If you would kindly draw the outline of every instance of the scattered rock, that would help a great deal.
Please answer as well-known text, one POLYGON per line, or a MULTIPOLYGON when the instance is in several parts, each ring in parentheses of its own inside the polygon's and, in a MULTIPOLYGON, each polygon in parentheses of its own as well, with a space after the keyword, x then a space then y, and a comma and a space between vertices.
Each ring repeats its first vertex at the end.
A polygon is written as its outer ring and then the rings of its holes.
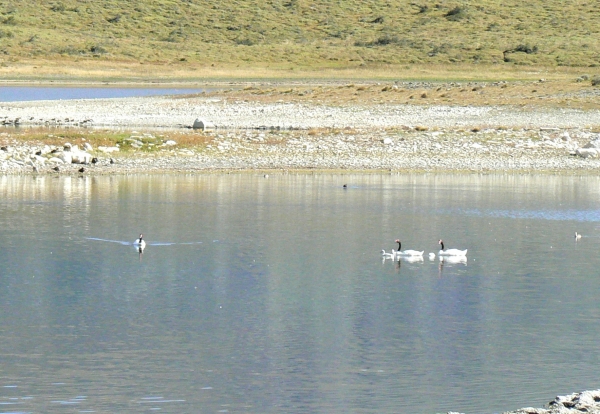
POLYGON ((583 158, 596 158, 598 157, 598 153, 596 149, 594 148, 578 148, 575 152, 576 155, 583 158))
POLYGON ((208 129, 214 129, 214 124, 212 124, 203 119, 197 118, 194 122, 192 128, 195 129, 200 129, 204 131, 208 129))
POLYGON ((104 153, 120 152, 118 151, 120 151, 119 147, 114 146, 112 147, 100 146, 99 145, 98 150, 104 153))

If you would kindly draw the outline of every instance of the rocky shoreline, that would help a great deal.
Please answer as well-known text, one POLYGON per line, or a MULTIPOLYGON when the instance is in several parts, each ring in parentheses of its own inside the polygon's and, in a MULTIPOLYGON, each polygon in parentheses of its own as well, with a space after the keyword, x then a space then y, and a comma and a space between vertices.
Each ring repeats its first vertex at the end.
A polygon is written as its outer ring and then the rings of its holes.
POLYGON ((564 396, 558 396, 553 400, 549 402, 547 408, 534 408, 532 407, 522 408, 518 410, 504 413, 502 414, 578 414, 583 413, 592 414, 596 414, 600 413, 600 390, 593 390, 591 391, 585 391, 564 396))
POLYGON ((83 172, 90 174, 112 174, 146 172, 188 172, 280 170, 471 172, 544 172, 585 174, 600 172, 600 162, 597 149, 600 145, 600 111, 523 108, 500 106, 475 107, 400 105, 357 105, 339 106, 287 102, 266 103, 231 100, 200 95, 189 97, 154 97, 0 103, 0 121, 8 126, 0 134, 0 174, 57 173, 80 173, 82 165, 61 161, 54 154, 65 150, 59 145, 28 144, 15 139, 14 128, 43 127, 66 127, 76 129, 109 128, 128 132, 127 142, 119 148, 88 147, 86 160, 83 172), (189 133, 201 136, 201 143, 190 142, 189 133), (193 122, 202 120, 201 130, 192 130, 193 122))

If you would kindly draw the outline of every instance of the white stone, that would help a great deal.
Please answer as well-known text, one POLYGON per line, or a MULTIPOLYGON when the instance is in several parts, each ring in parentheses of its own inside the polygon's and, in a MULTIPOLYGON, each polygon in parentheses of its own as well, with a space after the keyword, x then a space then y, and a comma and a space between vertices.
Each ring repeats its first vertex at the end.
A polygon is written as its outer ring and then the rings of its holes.
POLYGON ((108 153, 117 152, 120 150, 118 147, 112 147, 100 146, 99 145, 98 150, 104 153, 108 153))
POLYGON ((91 154, 87 153, 88 152, 78 150, 78 151, 72 153, 72 163, 79 164, 88 164, 90 163, 92 158, 91 154))
POLYGON ((31 157, 34 162, 42 164, 45 164, 46 160, 46 158, 36 155, 34 155, 31 157))
POLYGON ((164 145, 169 146, 174 146, 178 144, 176 142, 172 140, 169 140, 165 142, 164 145))
POLYGON ((192 129, 201 129, 204 131, 208 129, 213 129, 214 125, 210 123, 203 119, 197 118, 194 122, 192 127, 194 128, 192 129))
POLYGON ((594 148, 578 148, 576 151, 576 155, 577 155, 583 158, 594 158, 598 157, 598 153, 596 149, 594 148))
POLYGON ((73 161, 73 156, 71 152, 72 151, 65 151, 57 153, 57 157, 61 159, 64 163, 69 164, 71 164, 73 161))
POLYGON ((600 138, 597 138, 584 145, 583 149, 584 148, 594 148, 599 149, 600 147, 600 138))
POLYGON ((388 145, 389 145, 393 143, 393 140, 391 138, 387 137, 383 139, 383 144, 388 145))

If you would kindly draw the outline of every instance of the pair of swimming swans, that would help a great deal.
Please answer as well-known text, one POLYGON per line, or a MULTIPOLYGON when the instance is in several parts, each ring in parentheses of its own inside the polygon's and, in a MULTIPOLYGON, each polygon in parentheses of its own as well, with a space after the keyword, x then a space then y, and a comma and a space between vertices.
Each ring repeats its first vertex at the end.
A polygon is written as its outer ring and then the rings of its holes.
MULTIPOLYGON (((394 259, 398 257, 415 257, 423 255, 424 251, 410 250, 401 251, 401 241, 398 239, 396 239, 395 243, 398 243, 398 252, 392 249, 392 253, 386 253, 385 250, 382 250, 382 257, 387 258, 394 259)), ((453 257, 451 256, 466 257, 468 248, 464 250, 454 249, 445 249, 444 245, 443 240, 440 239, 438 243, 441 245, 441 249, 439 250, 438 255, 442 257, 453 257)), ((429 254, 430 259, 435 257, 434 252, 429 254)))

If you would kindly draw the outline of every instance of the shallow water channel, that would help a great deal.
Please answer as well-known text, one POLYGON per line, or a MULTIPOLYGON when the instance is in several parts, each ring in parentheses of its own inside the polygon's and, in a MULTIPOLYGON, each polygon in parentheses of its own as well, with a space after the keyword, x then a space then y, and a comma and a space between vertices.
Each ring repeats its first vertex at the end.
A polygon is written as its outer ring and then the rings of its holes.
POLYGON ((0 177, 0 410, 12 412, 162 412, 331 413, 436 413, 441 412, 490 413, 545 404, 555 396, 598 387, 600 328, 600 255, 600 177, 504 175, 239 175, 144 175, 101 177, 0 177), (380 251, 395 248, 394 239, 401 238, 403 248, 425 250, 422 262, 382 260, 380 251), (467 262, 430 261, 426 254, 437 251, 440 237, 449 248, 468 248, 467 262), (130 243, 142 232, 147 243, 142 253, 130 243), (584 234, 576 243, 574 231, 584 234))
POLYGON ((75 86, 71 87, 63 86, 0 86, 0 102, 32 101, 51 100, 88 99, 137 97, 167 95, 172 95, 193 94, 215 90, 218 88, 191 88, 159 87, 139 87, 91 86, 75 86))

